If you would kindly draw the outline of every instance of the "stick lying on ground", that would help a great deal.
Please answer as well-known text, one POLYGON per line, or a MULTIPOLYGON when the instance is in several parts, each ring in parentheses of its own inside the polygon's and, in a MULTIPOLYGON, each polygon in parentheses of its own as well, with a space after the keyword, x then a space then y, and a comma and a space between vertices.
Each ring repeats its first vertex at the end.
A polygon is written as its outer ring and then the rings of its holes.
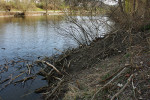
POLYGON ((127 68, 126 67, 124 68, 113 78, 107 83, 102 87, 99 89, 98 90, 92 97, 91 100, 94 100, 97 94, 103 89, 116 79, 117 77, 121 75, 121 73, 123 73, 127 68))
POLYGON ((133 74, 128 78, 127 82, 120 91, 115 94, 111 99, 112 100, 114 100, 119 94, 123 92, 124 89, 128 86, 132 79, 132 78, 134 75, 133 74))
POLYGON ((112 75, 109 77, 101 81, 100 82, 100 83, 104 83, 112 78, 125 68, 126 66, 120 69, 112 75))

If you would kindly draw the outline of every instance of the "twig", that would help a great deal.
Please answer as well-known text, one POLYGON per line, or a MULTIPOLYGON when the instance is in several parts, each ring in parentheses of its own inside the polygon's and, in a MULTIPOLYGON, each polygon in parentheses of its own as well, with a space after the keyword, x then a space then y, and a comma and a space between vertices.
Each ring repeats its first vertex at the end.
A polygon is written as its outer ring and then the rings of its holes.
POLYGON ((61 74, 61 73, 56 67, 49 63, 45 61, 41 61, 50 67, 52 67, 57 73, 61 74))
POLYGON ((10 81, 10 77, 0 82, 0 84, 2 84, 8 81, 9 79, 10 81))
POLYGON ((57 51, 60 51, 58 52, 64 53, 64 52, 56 48, 53 48, 57 51))
POLYGON ((19 80, 13 83, 15 83, 15 84, 20 82, 24 82, 31 79, 35 79, 36 76, 30 76, 32 77, 27 77, 23 79, 19 80))
POLYGON ((67 67, 69 68, 72 60, 70 60, 67 67))
POLYGON ((120 69, 112 75, 109 77, 99 82, 102 83, 103 83, 111 79, 112 78, 121 71, 126 67, 126 66, 120 69))
MULTIPOLYGON (((46 100, 48 100, 56 91, 61 85, 64 81, 65 80, 63 80, 58 83, 58 84, 52 91, 46 98, 46 100)), ((48 91, 48 93, 49 93, 49 92, 48 91)))
POLYGON ((35 92, 33 91, 30 92, 21 96, 21 98, 22 98, 31 94, 35 92))
POLYGON ((45 77, 49 75, 43 70, 46 68, 42 69, 37 73, 35 74, 40 75, 45 77))
POLYGON ((123 71, 121 71, 113 78, 107 83, 102 87, 100 89, 99 88, 97 92, 96 90, 96 93, 92 96, 91 100, 95 100, 94 99, 99 92, 107 86, 112 82, 120 75, 122 74, 120 73, 123 73, 126 69, 126 67, 121 70, 123 71))
POLYGON ((27 64, 28 73, 30 76, 31 72, 31 65, 27 64))
POLYGON ((41 87, 35 90, 34 92, 37 93, 41 93, 46 91, 47 90, 49 86, 43 86, 45 87, 41 87))
POLYGON ((111 99, 112 100, 116 99, 114 98, 116 97, 121 93, 122 93, 124 89, 128 86, 132 79, 132 78, 134 75, 133 74, 128 78, 127 82, 120 91, 115 94, 111 99))
POLYGON ((135 100, 137 100, 135 91, 136 87, 135 88, 133 81, 133 77, 132 79, 132 85, 134 96, 135 100))
POLYGON ((62 81, 61 78, 53 76, 53 78, 58 79, 56 80, 62 81))
POLYGON ((26 72, 24 72, 18 75, 12 79, 12 75, 11 74, 11 79, 6 85, 1 88, 0 87, 0 91, 7 87, 9 85, 17 78, 24 74, 26 72))
POLYGON ((55 62, 60 62, 64 59, 68 57, 70 54, 65 55, 67 54, 65 54, 62 58, 59 59, 55 62))

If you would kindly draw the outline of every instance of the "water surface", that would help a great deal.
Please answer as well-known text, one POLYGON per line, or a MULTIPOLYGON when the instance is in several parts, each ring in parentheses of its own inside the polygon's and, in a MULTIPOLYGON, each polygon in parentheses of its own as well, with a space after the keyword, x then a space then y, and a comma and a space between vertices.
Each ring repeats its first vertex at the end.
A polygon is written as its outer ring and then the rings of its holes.
POLYGON ((76 45, 74 41, 68 38, 66 38, 58 34, 57 33, 54 28, 56 26, 64 22, 63 16, 50 16, 48 17, 42 16, 38 17, 34 17, 16 18, 0 18, 0 59, 6 58, 9 59, 13 58, 17 56, 21 57, 26 56, 32 56, 36 57, 41 56, 52 56, 50 55, 55 54, 58 52, 53 48, 61 49, 61 50, 65 49, 69 47, 73 47, 76 45))

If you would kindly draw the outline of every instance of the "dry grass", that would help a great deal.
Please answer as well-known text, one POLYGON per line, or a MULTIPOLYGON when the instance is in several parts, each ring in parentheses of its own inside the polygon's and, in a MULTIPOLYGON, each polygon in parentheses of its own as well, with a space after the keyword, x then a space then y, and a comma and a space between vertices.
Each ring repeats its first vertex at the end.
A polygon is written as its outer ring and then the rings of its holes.
POLYGON ((116 56, 112 58, 108 58, 104 60, 101 61, 94 66, 95 67, 90 68, 77 72, 72 75, 71 74, 71 79, 68 84, 69 88, 69 90, 65 95, 64 100, 80 100, 78 99, 85 100, 89 100, 94 92, 101 86, 103 85, 99 83, 103 80, 104 80, 114 73, 115 73, 116 70, 120 69, 123 63, 122 64, 118 63, 120 62, 120 57, 121 59, 122 55, 118 56, 116 56))

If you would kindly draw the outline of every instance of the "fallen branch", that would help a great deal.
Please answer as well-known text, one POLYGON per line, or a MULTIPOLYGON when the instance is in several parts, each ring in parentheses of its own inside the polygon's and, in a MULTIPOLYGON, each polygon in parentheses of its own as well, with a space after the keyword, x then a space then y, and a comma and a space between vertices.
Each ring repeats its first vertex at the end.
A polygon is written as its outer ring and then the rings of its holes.
POLYGON ((137 100, 136 95, 136 91, 135 93, 136 87, 134 86, 133 77, 132 80, 132 85, 134 96, 135 100, 137 100))
POLYGON ((10 77, 0 82, 0 84, 2 84, 6 82, 11 79, 10 77))
POLYGON ((64 52, 56 48, 54 48, 55 50, 60 52, 64 54, 64 52))
POLYGON ((32 65, 28 64, 27 65, 28 72, 29 76, 31 73, 31 69, 32 65))
POLYGON ((111 99, 112 100, 114 100, 119 94, 123 92, 124 89, 128 86, 132 79, 132 78, 134 75, 133 74, 128 78, 127 82, 120 91, 115 94, 111 99))
POLYGON ((73 60, 70 60, 67 67, 69 68, 72 61, 73 60))
POLYGON ((19 80, 13 83, 15 83, 16 84, 20 82, 24 82, 32 79, 35 79, 36 76, 30 76, 32 77, 27 77, 23 79, 19 80))
POLYGON ((40 75, 45 77, 49 75, 43 70, 45 69, 41 69, 38 73, 35 74, 40 75))
POLYGON ((53 76, 53 78, 55 78, 57 80, 62 81, 61 78, 53 76))
POLYGON ((39 88, 34 91, 36 93, 41 93, 45 92, 48 88, 48 86, 44 86, 44 87, 39 88))
POLYGON ((61 74, 61 72, 53 65, 45 61, 41 61, 44 63, 55 70, 58 74, 61 74))
POLYGON ((56 61, 57 62, 61 62, 61 61, 71 55, 69 54, 66 55, 66 54, 61 58, 56 61))
POLYGON ((55 88, 54 88, 50 94, 48 93, 50 92, 46 93, 50 95, 47 96, 46 99, 47 100, 54 94, 64 81, 63 79, 62 82, 61 80, 55 88))
POLYGON ((101 81, 100 82, 100 83, 104 83, 109 80, 111 79, 121 71, 126 67, 126 66, 120 69, 112 75, 109 77, 101 81))
POLYGON ((30 92, 21 96, 21 98, 22 98, 31 94, 35 92, 33 91, 30 92))
POLYGON ((5 85, 0 89, 0 91, 7 87, 9 85, 17 78, 24 74, 25 72, 22 73, 13 78, 12 79, 12 74, 11 76, 11 80, 5 85))
POLYGON ((100 89, 99 88, 97 92, 96 90, 96 93, 92 96, 91 100, 94 100, 97 94, 103 89, 116 79, 117 77, 121 75, 121 73, 123 73, 127 68, 126 67, 124 68, 113 78, 107 83, 102 87, 100 89))
POLYGON ((5 70, 1 70, 3 71, 0 71, 0 74, 5 72, 5 70))

